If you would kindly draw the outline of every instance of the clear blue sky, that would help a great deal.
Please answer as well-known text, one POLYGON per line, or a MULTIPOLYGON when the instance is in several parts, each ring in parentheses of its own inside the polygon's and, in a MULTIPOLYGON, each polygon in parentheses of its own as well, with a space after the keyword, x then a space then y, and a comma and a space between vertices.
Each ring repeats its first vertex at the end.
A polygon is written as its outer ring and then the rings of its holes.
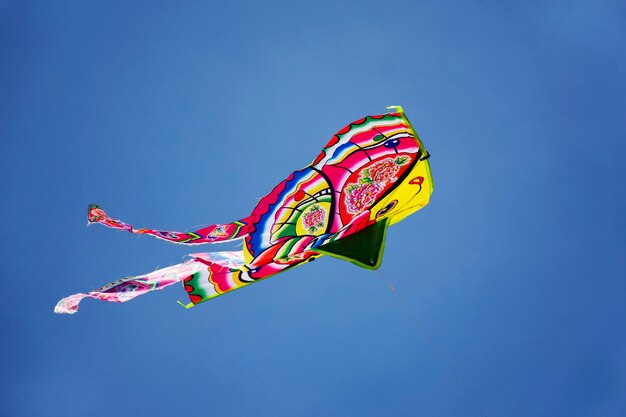
POLYGON ((626 7, 619 1, 465 2, 420 1, 160 2, 37 2, 4 0, 0 2, 0 145, 2 257, 0 416, 321 416, 326 417, 481 416, 471 399, 413 325, 413 316, 423 324, 490 416, 626 416, 626 187, 626 119, 626 7), (187 295, 177 286, 120 305, 86 300, 76 316, 57 316, 51 311, 60 297, 95 288, 119 278, 174 264, 193 249, 96 227, 86 228, 86 206, 94 202, 135 225, 175 229, 236 219, 248 214, 258 199, 292 171, 309 163, 336 130, 363 115, 382 113, 389 104, 402 104, 429 149, 436 188, 430 206, 389 230, 382 271, 394 283, 408 307, 405 311, 376 274, 329 257, 186 311, 175 303, 187 295))

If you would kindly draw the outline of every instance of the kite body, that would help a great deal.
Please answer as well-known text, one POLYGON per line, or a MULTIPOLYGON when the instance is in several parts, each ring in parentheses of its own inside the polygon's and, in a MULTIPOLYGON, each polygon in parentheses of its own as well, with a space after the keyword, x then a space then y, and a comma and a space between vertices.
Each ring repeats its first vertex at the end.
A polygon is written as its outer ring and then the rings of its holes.
POLYGON ((231 223, 212 225, 195 231, 177 232, 143 228, 137 229, 131 225, 108 216, 99 206, 89 206, 88 221, 137 234, 144 234, 175 243, 190 245, 223 242, 244 239, 242 251, 202 253, 192 254, 185 262, 144 275, 122 279, 90 293, 73 295, 60 301, 55 308, 56 313, 76 313, 81 299, 86 297, 118 302, 123 302, 150 291, 157 290, 182 281, 191 301, 188 307, 310 261, 325 254, 352 262, 364 268, 375 269, 379 267, 384 246, 386 228, 428 204, 433 188, 427 152, 401 108, 397 107, 398 112, 366 117, 348 125, 335 134, 311 164, 292 173, 261 200, 249 216, 231 223))

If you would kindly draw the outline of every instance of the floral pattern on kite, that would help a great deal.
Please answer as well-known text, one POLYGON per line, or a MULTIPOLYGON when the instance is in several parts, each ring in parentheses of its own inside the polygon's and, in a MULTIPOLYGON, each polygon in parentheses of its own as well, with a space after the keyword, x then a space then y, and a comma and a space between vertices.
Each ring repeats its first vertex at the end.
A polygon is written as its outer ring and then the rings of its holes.
MULTIPOLYGON (((85 297, 122 302, 144 293, 162 288, 175 282, 182 282, 191 302, 188 307, 310 261, 327 254, 351 261, 365 267, 369 266, 351 259, 349 255, 336 255, 327 248, 349 241, 350 236, 363 235, 374 224, 390 225, 427 205, 433 188, 427 153, 405 115, 400 112, 365 117, 348 125, 335 134, 311 164, 291 174, 260 201, 249 216, 231 223, 211 225, 198 230, 181 232, 139 228, 109 216, 98 205, 90 205, 87 221, 131 233, 148 235, 171 242, 188 245, 225 242, 243 238, 244 244, 242 251, 205 253, 190 255, 191 259, 180 264, 142 276, 129 278, 126 286, 111 284, 106 290, 72 296, 60 301, 55 310, 60 313, 72 313, 78 310, 78 302, 85 297)), ((382 254, 383 240, 372 241, 372 245, 379 245, 382 254)))
POLYGON ((407 164, 412 158, 407 155, 394 158, 387 158, 383 160, 373 162, 370 166, 363 168, 359 171, 359 178, 357 183, 350 183, 347 185, 345 198, 346 210, 351 214, 355 215, 360 213, 375 202, 380 194, 384 191, 387 185, 395 182, 402 166, 407 164))
POLYGON ((314 205, 303 215, 303 226, 307 229, 309 233, 314 234, 318 229, 322 229, 325 225, 326 217, 326 211, 318 205, 314 205))

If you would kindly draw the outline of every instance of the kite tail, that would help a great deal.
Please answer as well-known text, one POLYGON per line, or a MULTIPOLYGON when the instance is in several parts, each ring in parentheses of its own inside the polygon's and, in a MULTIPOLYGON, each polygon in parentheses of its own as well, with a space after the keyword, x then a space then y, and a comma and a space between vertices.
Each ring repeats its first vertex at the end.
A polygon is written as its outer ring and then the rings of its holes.
POLYGON ((139 234, 148 235, 174 243, 192 245, 199 244, 224 242, 241 238, 248 234, 249 230, 249 222, 247 218, 231 223, 210 225, 195 231, 180 232, 174 231, 165 231, 153 229, 141 228, 138 229, 129 224, 117 219, 108 216, 102 208, 95 204, 88 206, 88 224, 99 223, 107 227, 127 231, 134 234, 139 234))
POLYGON ((192 259, 183 263, 165 268, 143 275, 124 278, 106 285, 97 290, 86 293, 80 293, 69 296, 59 301, 54 309, 55 313, 62 314, 72 314, 77 313, 80 301, 85 298, 92 298, 110 302, 126 302, 138 296, 170 286, 196 274, 200 270, 205 268, 203 264, 192 259))
POLYGON ((244 263, 244 256, 242 251, 229 251, 225 252, 200 253, 189 255, 190 259, 179 264, 168 267, 143 275, 133 276, 118 280, 89 293, 78 293, 61 299, 54 308, 55 313, 62 314, 73 314, 78 312, 81 300, 85 298, 91 298, 109 302, 125 302, 150 292, 162 289, 182 281, 193 303, 185 307, 190 307, 199 302, 246 285, 254 280, 242 275, 245 270, 244 263))

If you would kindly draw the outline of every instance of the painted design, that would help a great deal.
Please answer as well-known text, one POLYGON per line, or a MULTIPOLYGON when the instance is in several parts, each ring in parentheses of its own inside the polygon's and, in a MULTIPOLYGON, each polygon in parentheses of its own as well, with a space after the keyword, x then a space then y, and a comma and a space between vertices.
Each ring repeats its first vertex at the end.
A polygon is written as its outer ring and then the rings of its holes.
POLYGON ((151 291, 157 290, 176 282, 182 282, 191 302, 191 306, 323 256, 320 251, 323 245, 343 239, 385 219, 391 225, 427 205, 433 187, 426 151, 404 114, 398 112, 365 117, 346 126, 336 133, 310 165, 292 173, 261 199, 249 216, 231 223, 211 225, 194 231, 178 232, 136 227, 111 217, 97 205, 90 206, 88 212, 89 224, 98 223, 107 227, 150 236, 170 242, 189 245, 224 242, 243 239, 242 251, 201 253, 190 255, 190 259, 180 264, 142 276, 119 281, 94 292, 71 296, 59 302, 55 311, 62 313, 74 313, 78 308, 78 302, 85 297, 122 302, 151 291))
POLYGON ((345 200, 348 213, 353 214, 358 214, 364 211, 365 209, 373 204, 383 188, 380 184, 371 182, 371 183, 349 184, 346 190, 345 200))
POLYGON ((396 159, 387 158, 374 164, 368 168, 364 168, 361 174, 361 182, 368 183, 381 183, 394 182, 396 179, 396 175, 402 166, 407 164, 410 160, 410 156, 403 156, 394 158, 396 159))
POLYGON ((314 234, 318 229, 322 229, 325 225, 326 217, 326 211, 318 205, 314 203, 302 217, 303 226, 307 229, 309 233, 314 234))
POLYGON ((410 162, 411 158, 408 154, 394 158, 387 158, 375 162, 360 170, 357 183, 350 183, 347 185, 345 198, 346 210, 351 214, 358 214, 362 212, 376 201, 378 197, 384 190, 387 185, 397 180, 397 176, 403 166, 410 162))
POLYGON ((228 233, 226 231, 227 226, 223 225, 217 225, 216 228, 207 234, 207 237, 216 239, 219 238, 224 238, 228 237, 228 233))

